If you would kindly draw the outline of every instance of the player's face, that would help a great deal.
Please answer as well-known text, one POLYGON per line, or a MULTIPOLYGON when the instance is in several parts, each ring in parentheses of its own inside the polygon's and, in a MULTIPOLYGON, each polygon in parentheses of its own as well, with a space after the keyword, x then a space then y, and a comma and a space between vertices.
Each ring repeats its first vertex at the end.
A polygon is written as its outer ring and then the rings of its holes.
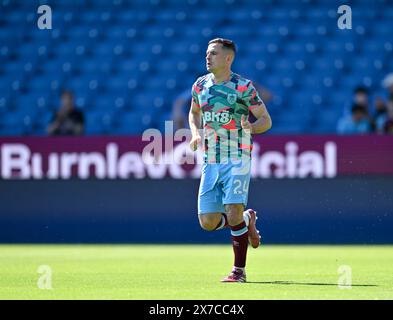
POLYGON ((230 58, 228 52, 228 50, 223 49, 222 44, 218 43, 213 43, 208 46, 206 53, 206 66, 208 71, 213 73, 226 68, 230 65, 230 58))

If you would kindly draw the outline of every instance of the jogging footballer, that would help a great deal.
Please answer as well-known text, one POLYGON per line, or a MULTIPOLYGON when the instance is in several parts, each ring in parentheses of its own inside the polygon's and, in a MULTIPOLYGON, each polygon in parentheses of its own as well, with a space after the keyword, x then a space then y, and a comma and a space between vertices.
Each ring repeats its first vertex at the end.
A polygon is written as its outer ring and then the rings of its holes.
POLYGON ((251 81, 231 71, 231 66, 236 56, 236 45, 232 40, 217 38, 210 41, 206 53, 206 66, 209 73, 197 79, 192 88, 192 100, 189 115, 189 123, 192 134, 190 148, 195 151, 202 146, 204 153, 204 159, 198 197, 198 215, 200 224, 203 229, 210 231, 230 228, 232 242, 234 254, 234 263, 231 273, 221 282, 246 282, 246 262, 248 243, 255 249, 260 245, 260 236, 256 226, 256 212, 252 209, 245 209, 247 205, 251 168, 252 135, 263 133, 271 128, 272 122, 268 112, 251 81), (250 111, 257 120, 250 124, 248 119, 250 111))

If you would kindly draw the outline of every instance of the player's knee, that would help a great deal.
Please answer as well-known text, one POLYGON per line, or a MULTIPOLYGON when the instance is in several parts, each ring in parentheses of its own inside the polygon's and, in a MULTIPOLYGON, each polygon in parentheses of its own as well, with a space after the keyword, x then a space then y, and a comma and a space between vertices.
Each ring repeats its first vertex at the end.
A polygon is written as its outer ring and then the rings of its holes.
POLYGON ((203 230, 204 229, 206 231, 214 231, 216 227, 217 226, 212 225, 214 224, 208 223, 200 223, 200 224, 203 230))
POLYGON ((216 228, 218 223, 215 220, 207 218, 206 216, 202 215, 199 216, 199 221, 201 228, 207 231, 214 231, 216 228))

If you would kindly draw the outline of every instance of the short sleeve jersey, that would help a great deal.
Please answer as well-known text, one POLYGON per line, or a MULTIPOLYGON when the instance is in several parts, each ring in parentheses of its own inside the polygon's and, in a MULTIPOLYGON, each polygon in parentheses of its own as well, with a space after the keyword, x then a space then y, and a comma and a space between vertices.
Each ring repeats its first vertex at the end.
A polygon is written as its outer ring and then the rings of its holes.
POLYGON ((196 106, 201 109, 203 120, 203 128, 205 140, 205 162, 208 158, 210 162, 221 162, 224 156, 231 158, 239 158, 243 155, 251 156, 252 144, 252 138, 250 134, 246 134, 241 126, 241 119, 243 115, 248 119, 249 113, 258 105, 262 103, 257 91, 250 80, 246 79, 235 73, 231 73, 229 80, 215 84, 214 82, 213 75, 210 73, 197 79, 192 88, 192 99, 196 106))

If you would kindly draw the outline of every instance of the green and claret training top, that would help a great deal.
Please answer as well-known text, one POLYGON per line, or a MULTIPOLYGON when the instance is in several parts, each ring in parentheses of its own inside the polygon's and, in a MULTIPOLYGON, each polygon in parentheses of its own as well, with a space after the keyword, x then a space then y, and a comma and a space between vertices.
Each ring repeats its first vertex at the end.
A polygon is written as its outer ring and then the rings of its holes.
POLYGON ((243 114, 247 120, 250 111, 258 105, 262 103, 257 91, 250 80, 246 79, 235 73, 231 72, 229 80, 215 84, 212 73, 207 74, 197 79, 192 88, 192 99, 196 106, 201 109, 203 119, 204 155, 205 162, 222 162, 223 156, 229 159, 238 159, 246 155, 251 157, 252 143, 252 139, 251 134, 247 134, 241 127, 241 118, 243 114))

